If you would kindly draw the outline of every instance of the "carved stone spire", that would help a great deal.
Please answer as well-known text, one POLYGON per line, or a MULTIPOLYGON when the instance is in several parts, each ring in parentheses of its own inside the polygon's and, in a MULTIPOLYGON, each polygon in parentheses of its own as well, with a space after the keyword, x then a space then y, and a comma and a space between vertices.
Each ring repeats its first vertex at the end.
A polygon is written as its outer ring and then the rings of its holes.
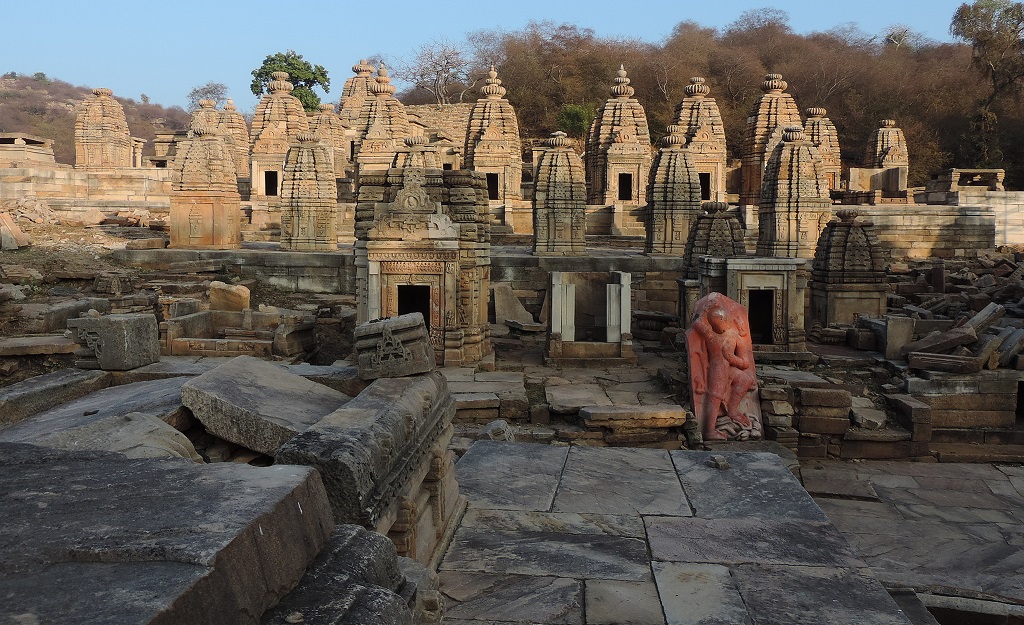
POLYGON ((865 167, 872 168, 909 167, 909 157, 906 139, 902 130, 896 126, 895 119, 885 119, 880 121, 880 127, 873 132, 868 142, 865 159, 865 167))
POLYGON ((572 142, 564 132, 559 131, 543 142, 545 149, 539 153, 534 198, 534 241, 533 254, 538 255, 585 255, 586 211, 586 189, 583 163, 572 147, 572 142))
POLYGON ((688 142, 690 155, 694 165, 700 174, 706 174, 706 187, 702 191, 702 197, 723 202, 726 197, 727 148, 725 131, 720 110, 714 98, 709 97, 711 90, 703 77, 693 77, 684 89, 686 95, 676 108, 674 124, 683 128, 688 142))
POLYGON ((711 256, 718 258, 742 256, 746 253, 743 238, 743 230, 735 213, 730 211, 727 202, 704 202, 692 227, 686 243, 683 264, 685 275, 692 279, 697 278, 699 261, 700 256, 711 256))
POLYGON ((220 113, 220 122, 221 134, 232 139, 229 146, 235 166, 236 175, 240 178, 250 178, 249 147, 249 129, 244 117, 237 109, 232 100, 228 99, 223 109, 220 113))
POLYGON ((834 124, 826 115, 826 109, 819 107, 811 107, 806 110, 808 118, 804 126, 807 137, 820 153, 830 189, 837 189, 842 169, 840 149, 837 130, 834 124))
POLYGON ((492 64, 488 73, 488 77, 485 81, 485 85, 481 90, 487 98, 494 99, 500 99, 504 97, 506 93, 506 89, 501 86, 502 82, 501 80, 497 78, 498 75, 493 64, 492 64))
MULTIPOLYGON (((652 159, 650 148, 650 135, 646 115, 640 103, 632 97, 634 90, 630 85, 624 67, 620 66, 611 91, 611 96, 597 113, 587 136, 585 151, 589 204, 641 206, 647 202, 645 197, 652 159)), ((631 215, 631 222, 623 225, 642 232, 643 224, 642 218, 631 215)))
POLYGON ((785 127, 802 123, 797 105, 792 96, 785 91, 789 84, 779 74, 767 74, 761 86, 763 94, 755 104, 748 119, 746 137, 742 152, 742 180, 740 204, 748 206, 756 206, 760 198, 765 163, 777 144, 785 127))
MULTIPOLYGON (((311 131, 298 134, 296 142, 290 147, 285 161, 281 191, 282 208, 281 215, 281 249, 337 251, 337 190, 333 152, 333 147, 318 134, 311 131)), ((330 114, 333 115, 333 106, 328 104, 330 114)))
POLYGON ((611 96, 617 98, 631 98, 635 92, 634 88, 629 86, 630 80, 627 75, 624 65, 620 65, 617 75, 611 88, 611 96))
POLYGON ((132 144, 128 126, 123 109, 118 101, 112 97, 112 90, 105 88, 98 88, 93 90, 94 97, 83 102, 76 117, 75 132, 76 167, 87 168, 132 167, 132 144))
POLYGON ((485 96, 475 102, 471 110, 464 149, 464 168, 498 176, 498 194, 494 199, 504 202, 521 199, 522 161, 522 149, 517 118, 514 108, 505 98, 506 90, 497 77, 497 72, 492 64, 485 86, 481 90, 485 96))
POLYGON ((662 146, 653 163, 648 198, 645 253, 682 256, 693 220, 700 210, 701 190, 698 173, 687 149, 684 128, 673 125, 668 127, 669 134, 662 139, 662 146))

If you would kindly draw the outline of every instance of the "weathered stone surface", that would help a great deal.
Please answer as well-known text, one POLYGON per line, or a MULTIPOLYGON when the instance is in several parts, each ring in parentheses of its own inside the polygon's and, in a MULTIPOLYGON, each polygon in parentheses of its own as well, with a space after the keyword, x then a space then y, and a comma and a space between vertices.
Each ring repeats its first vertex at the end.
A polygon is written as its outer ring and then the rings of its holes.
POLYGON ((272 363, 246 356, 240 356, 187 382, 182 388, 182 401, 213 435, 273 457, 283 443, 312 425, 347 402, 349 397, 325 386, 285 372, 272 363))
POLYGON ((863 564, 839 532, 827 522, 806 522, 792 519, 782 520, 755 518, 702 519, 698 518, 647 516, 645 520, 652 557, 655 561, 662 561, 732 565, 754 562, 768 564, 857 567, 863 564), (762 539, 734 540, 723 539, 724 536, 764 537, 762 539))
POLYGON ((305 572, 297 587, 287 594, 278 605, 264 614, 260 622, 264 625, 285 625, 290 615, 300 613, 307 623, 333 623, 339 625, 388 625, 393 624, 412 625, 413 616, 405 594, 408 583, 400 569, 394 545, 384 536, 357 526, 337 525, 326 546, 305 572))
POLYGON ((428 375, 405 378, 380 378, 353 400, 320 419, 314 425, 283 445, 276 456, 278 462, 315 466, 324 477, 336 521, 373 527, 390 506, 410 475, 426 459, 432 446, 449 426, 454 415, 454 405, 443 376, 433 372, 428 375))
POLYGON ((666 562, 653 562, 652 566, 657 587, 668 625, 731 625, 748 621, 746 608, 727 567, 714 564, 701 564, 666 562))
POLYGON ((638 424, 650 422, 658 427, 678 426, 683 424, 687 418, 687 411, 677 404, 650 404, 641 406, 640 405, 584 406, 578 411, 581 418, 594 425, 607 425, 611 423, 623 421, 634 421, 638 424))
POLYGON ((666 625, 657 587, 650 581, 634 582, 594 579, 586 582, 586 616, 588 625, 666 625))
MULTIPOLYGON (((639 538, 645 538, 646 532, 641 517, 625 514, 617 515, 571 512, 545 512, 472 507, 466 513, 460 526, 509 531, 538 532, 557 532, 571 534, 601 534, 639 538)), ((474 498, 474 506, 481 504, 474 498)))
POLYGON ((650 186, 645 227, 646 232, 645 254, 667 254, 678 256, 685 254, 687 242, 692 226, 701 208, 701 187, 699 174, 687 145, 686 126, 670 125, 651 169, 652 180, 650 186))
POLYGON ((502 324, 509 320, 518 322, 522 324, 534 324, 534 318, 523 306, 518 297, 514 294, 510 284, 506 283, 494 283, 492 287, 495 311, 495 323, 502 324))
POLYGON ((552 509, 557 512, 567 511, 609 514, 652 514, 690 516, 691 511, 667 451, 652 449, 597 449, 573 446, 569 450, 558 491, 552 509))
POLYGON ((157 362, 160 358, 159 329, 156 316, 152 314, 113 314, 99 317, 84 317, 68 320, 68 326, 80 347, 76 352, 76 367, 117 371, 125 371, 157 362))
MULTIPOLYGON (((757 206, 760 201, 767 161, 772 154, 781 137, 783 128, 792 125, 802 125, 799 109, 792 95, 784 92, 789 85, 780 74, 767 74, 761 88, 764 93, 754 105, 747 119, 747 129, 742 151, 742 179, 740 203, 747 206, 757 206)), ((812 246, 816 238, 809 241, 812 246)))
POLYGON ((0 427, 16 423, 27 417, 107 387, 111 383, 111 373, 96 371, 86 371, 75 369, 62 369, 31 378, 0 389, 0 427))
POLYGON ((611 205, 616 203, 641 206, 646 203, 647 181, 651 168, 650 135, 646 115, 642 105, 634 97, 634 88, 629 86, 630 80, 624 67, 620 65, 610 91, 610 95, 596 115, 587 135, 585 150, 586 166, 586 176, 589 190, 586 203, 600 205, 611 205), (631 187, 628 191, 628 200, 620 187, 619 173, 630 173, 631 187))
POLYGON ((122 106, 112 95, 112 90, 105 88, 93 89, 93 97, 83 102, 76 117, 75 128, 75 166, 81 169, 123 167, 132 167, 132 143, 128 126, 122 106))
POLYGON ((872 430, 876 430, 884 427, 887 417, 884 411, 871 408, 853 407, 850 412, 850 417, 854 424, 860 427, 872 430))
POLYGON ((444 571, 440 575, 440 590, 446 597, 445 623, 450 619, 467 619, 476 622, 520 622, 583 625, 583 589, 580 580, 543 576, 505 575, 444 571))
POLYGON ((4 615, 31 615, 40 623, 84 622, 224 624, 242 619, 252 622, 294 586, 329 536, 333 526, 324 489, 317 473, 306 467, 279 466, 260 469, 230 463, 203 467, 175 460, 128 460, 115 454, 96 452, 68 452, 15 444, 0 444, 0 462, 5 486, 0 496, 5 521, 0 528, 4 567, 4 615))
POLYGON ((798 401, 802 407, 815 406, 829 407, 848 408, 852 405, 851 394, 847 391, 839 389, 831 389, 804 387, 796 387, 796 394, 798 401))
POLYGON ((479 441, 472 445, 456 466, 456 475, 462 491, 477 507, 497 509, 546 511, 551 508, 562 471, 568 452, 568 448, 537 444, 515 444, 492 441, 479 441))
POLYGON ((785 519, 800 519, 810 521, 828 521, 826 517, 778 457, 769 453, 749 453, 673 451, 670 454, 695 516, 701 518, 730 518, 751 517, 785 519), (722 455, 729 461, 731 469, 718 469, 707 465, 712 455, 722 455))
POLYGON ((218 281, 212 281, 209 286, 210 310, 242 311, 250 308, 250 289, 242 285, 231 285, 218 281))
POLYGON ((783 617, 787 623, 798 625, 819 625, 823 623, 846 625, 869 623, 880 625, 909 625, 910 621, 901 613, 893 600, 878 581, 855 570, 831 567, 795 566, 770 566, 751 564, 732 568, 733 577, 753 622, 772 622, 783 617))
POLYGON ((431 346, 422 314, 417 312, 403 315, 397 317, 367 322, 356 327, 354 336, 360 375, 365 381, 385 377, 401 377, 431 371, 435 366, 434 352, 431 346))
POLYGON ((611 406, 612 402, 598 384, 573 384, 569 385, 546 386, 545 391, 545 396, 551 412, 558 414, 573 414, 578 413, 580 409, 586 406, 611 406))
POLYGON ((230 136, 199 119, 194 119, 186 139, 178 143, 173 161, 168 165, 173 171, 173 184, 170 199, 170 248, 185 248, 233 249, 240 247, 240 198, 230 136))
POLYGON ((572 256, 585 254, 587 185, 583 162, 571 147, 572 143, 564 132, 558 131, 544 142, 544 149, 537 157, 537 171, 533 203, 534 223, 533 254, 538 255, 561 255, 572 256))
POLYGON ((62 335, 44 335, 40 336, 31 336, 7 338, 0 339, 0 356, 46 355, 51 354, 62 354, 73 353, 77 347, 75 341, 62 335))
MULTIPOLYGON (((285 159, 281 192, 282 207, 281 218, 281 248, 288 250, 337 250, 338 236, 337 227, 338 191, 334 158, 335 148, 330 138, 331 133, 322 125, 319 134, 315 131, 298 134, 297 142, 290 146, 285 159)), ((335 119, 332 105, 326 104, 331 110, 325 112, 329 119, 335 119)))

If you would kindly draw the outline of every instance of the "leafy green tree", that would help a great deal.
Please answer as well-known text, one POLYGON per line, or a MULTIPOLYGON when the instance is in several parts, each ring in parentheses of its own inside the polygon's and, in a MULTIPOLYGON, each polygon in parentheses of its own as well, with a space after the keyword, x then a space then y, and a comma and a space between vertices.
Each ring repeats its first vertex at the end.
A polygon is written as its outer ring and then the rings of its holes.
POLYGON ((274 72, 282 71, 289 73, 289 80, 294 86, 292 94, 300 100, 307 111, 317 111, 320 103, 320 97, 312 90, 319 86, 325 93, 329 93, 330 81, 327 70, 322 65, 314 65, 307 61, 299 54, 294 51, 290 50, 283 53, 278 53, 267 56, 260 67, 252 71, 253 79, 251 85, 251 90, 253 94, 258 96, 266 92, 274 72))
POLYGON ((584 104, 563 104, 556 117, 556 122, 558 129, 575 138, 583 138, 590 126, 595 116, 595 109, 593 104, 588 103, 584 104))

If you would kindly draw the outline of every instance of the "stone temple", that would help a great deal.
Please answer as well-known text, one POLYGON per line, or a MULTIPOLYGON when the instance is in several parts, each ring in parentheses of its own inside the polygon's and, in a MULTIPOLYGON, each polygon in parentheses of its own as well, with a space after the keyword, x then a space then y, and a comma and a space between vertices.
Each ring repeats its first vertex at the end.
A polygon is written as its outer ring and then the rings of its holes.
POLYGON ((699 623, 1017 624, 1024 617, 1020 527, 1024 514, 1024 192, 1005 189, 1002 170, 948 169, 918 188, 908 184, 913 147, 895 119, 882 119, 869 137, 840 137, 842 123, 812 101, 803 118, 782 74, 768 73, 734 150, 713 93, 725 93, 718 76, 692 77, 666 128, 652 128, 631 84, 645 70, 608 67, 613 84, 582 144, 549 127, 530 137, 519 127, 512 71, 484 67, 473 101, 441 106, 403 104, 386 66, 356 62, 338 103, 304 111, 287 73, 276 73, 249 124, 233 103, 200 102, 187 131, 161 131, 151 146, 132 136, 120 100, 101 88, 78 107, 74 165, 55 162, 51 138, 0 132, 0 623, 658 624, 699 623))

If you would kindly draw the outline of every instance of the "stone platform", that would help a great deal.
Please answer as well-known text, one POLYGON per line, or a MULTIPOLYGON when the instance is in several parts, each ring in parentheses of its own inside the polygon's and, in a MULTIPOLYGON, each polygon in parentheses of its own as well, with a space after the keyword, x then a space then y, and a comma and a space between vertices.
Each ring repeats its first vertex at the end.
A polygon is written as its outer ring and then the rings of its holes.
POLYGON ((506 622, 577 624, 787 623, 792 624, 906 624, 910 621, 776 455, 761 453, 722 453, 725 463, 714 466, 713 453, 640 449, 603 449, 489 442, 473 444, 456 467, 457 477, 471 505, 440 568, 440 587, 447 600, 446 622, 461 625, 506 622))

